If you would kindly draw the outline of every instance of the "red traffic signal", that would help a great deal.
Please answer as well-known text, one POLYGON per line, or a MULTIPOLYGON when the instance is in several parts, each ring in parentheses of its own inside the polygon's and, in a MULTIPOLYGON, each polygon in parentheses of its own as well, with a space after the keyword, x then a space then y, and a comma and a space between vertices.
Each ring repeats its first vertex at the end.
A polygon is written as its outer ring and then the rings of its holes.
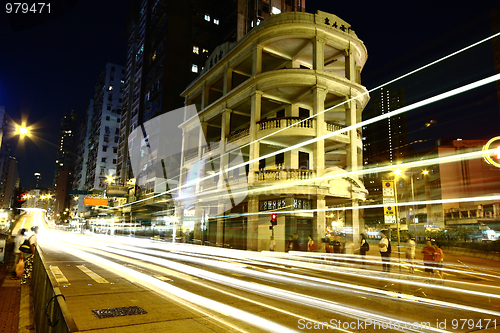
POLYGON ((275 213, 271 214, 271 221, 270 221, 272 226, 278 225, 277 224, 277 214, 273 214, 275 213))

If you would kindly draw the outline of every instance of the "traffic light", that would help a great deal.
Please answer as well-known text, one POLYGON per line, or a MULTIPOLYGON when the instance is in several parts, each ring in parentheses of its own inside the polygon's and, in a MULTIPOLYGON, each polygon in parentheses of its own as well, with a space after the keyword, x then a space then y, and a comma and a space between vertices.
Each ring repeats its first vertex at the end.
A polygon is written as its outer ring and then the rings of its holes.
POLYGON ((270 221, 272 226, 278 225, 277 224, 277 214, 271 214, 271 221, 270 221))

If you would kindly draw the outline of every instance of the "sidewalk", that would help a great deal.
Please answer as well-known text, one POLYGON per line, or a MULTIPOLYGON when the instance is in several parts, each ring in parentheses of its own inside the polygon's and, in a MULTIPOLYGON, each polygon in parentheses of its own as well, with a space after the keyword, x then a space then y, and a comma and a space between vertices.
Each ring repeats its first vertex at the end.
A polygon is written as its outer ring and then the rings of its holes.
POLYGON ((11 280, 10 272, 8 272, 8 266, 5 264, 0 264, 0 332, 10 333, 14 333, 18 332, 21 292, 20 280, 11 280))

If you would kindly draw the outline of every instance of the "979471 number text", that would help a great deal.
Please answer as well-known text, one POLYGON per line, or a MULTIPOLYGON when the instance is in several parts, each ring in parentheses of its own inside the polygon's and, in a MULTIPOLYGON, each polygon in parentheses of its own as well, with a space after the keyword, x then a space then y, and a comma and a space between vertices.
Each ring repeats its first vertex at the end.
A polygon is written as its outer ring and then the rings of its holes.
POLYGON ((46 13, 50 14, 51 10, 50 6, 52 5, 49 3, 31 3, 33 4, 27 3, 6 3, 6 13, 9 14, 22 14, 31 13, 40 14, 45 12, 46 13))

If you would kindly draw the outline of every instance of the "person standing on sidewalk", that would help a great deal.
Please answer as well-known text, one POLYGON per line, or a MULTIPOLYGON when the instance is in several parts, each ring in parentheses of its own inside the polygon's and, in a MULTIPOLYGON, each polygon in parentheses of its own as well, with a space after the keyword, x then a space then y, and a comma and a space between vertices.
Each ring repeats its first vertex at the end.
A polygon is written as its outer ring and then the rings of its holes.
POLYGON ((406 257, 408 261, 409 265, 409 272, 412 274, 414 274, 414 269, 413 264, 414 266, 415 253, 416 245, 415 241, 413 237, 408 237, 408 244, 406 253, 406 257))
POLYGON ((23 258, 24 256, 25 263, 24 270, 21 282, 21 284, 26 284, 31 278, 32 271, 33 267, 33 261, 37 243, 37 236, 39 228, 40 227, 36 226, 32 229, 34 233, 30 236, 29 240, 31 249, 31 253, 29 254, 22 253, 23 258))
POLYGON ((21 256, 20 246, 22 245, 25 239, 24 235, 26 230, 23 227, 16 236, 14 240, 14 247, 13 251, 14 255, 14 259, 12 271, 12 277, 13 279, 17 279, 16 268, 17 265, 21 256))
POLYGON ((273 236, 271 236, 270 239, 270 251, 275 251, 276 244, 273 236))
POLYGON ((384 231, 382 231, 381 234, 382 237, 379 243, 380 253, 381 255, 383 272, 390 272, 389 258, 391 253, 389 249, 389 241, 384 231))

